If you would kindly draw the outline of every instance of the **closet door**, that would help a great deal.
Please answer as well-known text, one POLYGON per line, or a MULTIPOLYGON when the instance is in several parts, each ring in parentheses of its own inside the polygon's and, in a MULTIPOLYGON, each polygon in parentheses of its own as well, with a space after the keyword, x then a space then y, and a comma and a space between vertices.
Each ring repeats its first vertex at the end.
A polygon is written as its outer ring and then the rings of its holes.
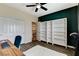
POLYGON ((0 36, 3 35, 5 35, 9 37, 14 44, 15 38, 17 35, 21 35, 22 37, 22 42, 20 43, 25 43, 24 39, 25 41, 25 29, 24 31, 25 26, 24 28, 25 24, 23 20, 21 20, 14 18, 2 17, 0 17, 0 36))
POLYGON ((52 22, 51 21, 47 21, 47 25, 46 23, 47 27, 47 42, 53 43, 52 42, 52 22))
POLYGON ((23 21, 15 21, 14 23, 15 27, 14 25, 14 31, 13 31, 16 37, 18 35, 22 36, 22 42, 20 43, 25 43, 25 29, 24 31, 25 27, 23 26, 25 26, 23 21))
POLYGON ((46 38, 46 22, 40 22, 40 33, 39 37, 40 35, 40 40, 43 41, 47 41, 46 38))
POLYGON ((52 23, 52 38, 53 44, 57 44, 60 45, 68 47, 67 46, 67 18, 63 18, 61 19, 53 20, 52 23))

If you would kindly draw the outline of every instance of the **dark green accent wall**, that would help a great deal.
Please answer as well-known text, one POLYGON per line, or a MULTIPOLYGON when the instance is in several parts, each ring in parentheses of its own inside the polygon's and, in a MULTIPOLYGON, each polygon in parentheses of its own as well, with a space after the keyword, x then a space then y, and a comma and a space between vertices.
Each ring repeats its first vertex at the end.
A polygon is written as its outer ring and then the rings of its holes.
POLYGON ((43 22, 43 21, 47 21, 57 19, 63 18, 67 17, 67 34, 68 32, 67 36, 68 38, 67 41, 68 39, 67 43, 68 41, 68 45, 75 46, 75 41, 77 40, 72 39, 69 35, 70 33, 74 32, 78 32, 78 25, 77 20, 78 22, 77 17, 77 6, 74 7, 66 9, 53 13, 42 16, 38 18, 38 21, 43 22))

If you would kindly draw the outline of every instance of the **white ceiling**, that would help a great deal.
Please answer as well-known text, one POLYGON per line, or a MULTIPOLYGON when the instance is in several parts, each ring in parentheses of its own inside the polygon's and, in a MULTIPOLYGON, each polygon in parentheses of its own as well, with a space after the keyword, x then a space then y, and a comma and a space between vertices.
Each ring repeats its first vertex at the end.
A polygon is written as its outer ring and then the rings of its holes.
POLYGON ((35 8, 37 7, 25 7, 26 5, 35 4, 33 3, 6 3, 6 5, 16 8, 22 11, 27 12, 37 17, 45 15, 51 13, 55 12, 68 8, 78 5, 78 3, 48 3, 42 6, 44 6, 49 9, 46 11, 45 11, 41 9, 38 10, 38 12, 35 12, 35 8))

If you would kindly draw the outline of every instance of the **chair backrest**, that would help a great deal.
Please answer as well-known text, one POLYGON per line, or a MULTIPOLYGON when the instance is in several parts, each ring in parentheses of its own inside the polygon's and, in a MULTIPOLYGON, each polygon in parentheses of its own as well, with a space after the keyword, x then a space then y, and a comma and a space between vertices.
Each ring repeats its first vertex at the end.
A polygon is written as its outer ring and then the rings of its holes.
POLYGON ((79 32, 77 35, 76 44, 75 55, 75 56, 79 56, 79 32))
POLYGON ((19 48, 22 38, 19 34, 18 36, 15 37, 15 40, 14 45, 18 48, 19 48))
POLYGON ((76 40, 75 45, 75 56, 79 56, 79 33, 75 34, 73 34, 72 37, 76 40))

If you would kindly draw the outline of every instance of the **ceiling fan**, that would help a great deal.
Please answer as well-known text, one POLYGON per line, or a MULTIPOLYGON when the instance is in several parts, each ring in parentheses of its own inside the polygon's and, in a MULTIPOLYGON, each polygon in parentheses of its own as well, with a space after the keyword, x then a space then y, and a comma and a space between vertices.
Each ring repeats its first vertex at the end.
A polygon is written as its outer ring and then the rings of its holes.
POLYGON ((48 4, 46 3, 35 3, 35 5, 26 5, 26 7, 35 7, 36 6, 35 12, 37 12, 40 7, 42 9, 46 11, 49 10, 42 5, 48 4))

